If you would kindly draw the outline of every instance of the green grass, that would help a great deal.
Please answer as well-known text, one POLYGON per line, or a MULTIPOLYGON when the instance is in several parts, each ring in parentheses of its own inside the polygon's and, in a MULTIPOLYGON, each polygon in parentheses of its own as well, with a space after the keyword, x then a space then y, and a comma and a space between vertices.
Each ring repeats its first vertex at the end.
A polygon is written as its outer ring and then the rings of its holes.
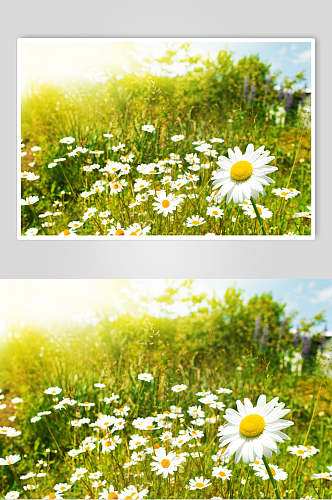
POLYGON ((32 94, 24 96, 22 100, 22 139, 26 155, 22 157, 22 171, 33 171, 39 178, 33 182, 22 178, 22 198, 33 195, 39 197, 39 202, 30 206, 22 206, 21 231, 23 236, 29 228, 38 228, 38 235, 58 235, 69 229, 68 223, 79 220, 84 224, 76 230, 76 235, 109 235, 118 224, 128 236, 132 224, 139 224, 141 228, 149 227, 148 235, 203 235, 209 233, 226 236, 249 235, 311 235, 311 219, 305 217, 295 218, 294 213, 307 212, 311 202, 311 132, 297 116, 287 120, 285 126, 276 123, 269 111, 276 109, 278 103, 273 95, 267 103, 264 92, 251 107, 241 96, 241 86, 236 87, 238 94, 230 95, 233 101, 227 103, 224 96, 217 94, 218 82, 207 80, 204 94, 191 74, 181 80, 153 77, 131 80, 129 76, 120 81, 112 81, 107 85, 97 84, 65 89, 43 86, 37 87, 32 94), (251 218, 237 205, 232 202, 207 200, 212 194, 212 172, 219 168, 216 163, 219 155, 227 155, 228 148, 240 147, 243 152, 250 142, 257 148, 264 145, 276 159, 271 163, 279 169, 270 175, 276 183, 266 188, 266 194, 259 197, 257 203, 271 210, 273 215, 262 223, 256 218, 251 218), (154 197, 160 188, 178 195, 186 195, 185 199, 171 215, 157 214, 153 207, 154 197), (129 173, 120 177, 116 174, 104 174, 96 170, 85 172, 82 167, 97 163, 103 168, 108 160, 128 163, 124 156, 134 154, 129 173), (215 158, 196 151, 192 142, 202 140, 208 142, 214 137, 221 137, 225 142, 211 145, 218 152, 215 158), (198 180, 189 182, 178 190, 163 185, 162 179, 168 174, 173 180, 189 172, 198 176, 198 180), (153 163, 165 166, 167 171, 156 175, 140 174, 136 167, 143 163, 153 163), (192 172, 184 156, 190 153, 197 153, 201 165, 209 163, 209 167, 192 172), (272 188, 294 188, 301 193, 287 201, 272 193, 272 188), (103 192, 82 199, 81 192, 92 190, 95 182, 105 181, 103 192), (126 185, 118 194, 112 194, 108 183, 125 179, 126 185), (225 212, 221 219, 207 215, 207 206, 216 205, 225 212), (204 217, 204 223, 196 227, 187 227, 186 218, 197 215, 204 217), (149 187, 138 192, 134 190, 135 180, 140 177, 150 182, 149 187), (88 152, 72 157, 66 156, 77 146, 87 148, 88 152), (96 214, 84 222, 83 215, 90 206, 97 209, 96 214), (59 143, 62 137, 75 137, 75 142, 69 146, 59 143), (140 129, 144 124, 153 124, 156 130, 151 134, 140 129), (174 143, 170 138, 176 134, 184 134, 184 140, 174 143), (134 206, 128 207, 141 193, 147 197, 134 206), (57 158, 67 158, 53 168, 47 168, 57 158), (38 217, 45 212, 62 212, 56 216, 38 217), (111 149, 120 142, 126 146, 120 152, 111 149), (169 162, 172 153, 178 156, 180 163, 169 162), (41 151, 31 153, 31 146, 41 146, 41 151), (99 212, 110 212, 109 217, 100 217, 99 212), (112 133, 114 137, 110 139, 103 137, 104 133, 112 133), (103 151, 101 155, 92 154, 94 150, 103 151), (197 100, 193 101, 195 94, 197 88, 197 100))
MULTIPOLYGON (((96 326, 65 327, 61 333, 25 327, 16 330, 16 335, 7 339, 1 348, 0 381, 7 407, 0 411, 0 425, 11 425, 23 433, 15 438, 0 437, 0 457, 16 453, 21 454, 21 460, 11 467, 1 467, 0 497, 13 490, 19 491, 22 498, 42 498, 50 494, 57 483, 70 483, 71 476, 77 468, 84 467, 89 471, 64 494, 65 498, 97 498, 105 487, 112 485, 118 492, 131 485, 149 489, 148 498, 275 498, 271 482, 260 479, 248 465, 234 463, 232 458, 226 465, 232 472, 231 481, 223 481, 212 477, 212 468, 217 465, 212 458, 218 451, 218 427, 224 423, 223 412, 198 402, 197 392, 209 390, 214 393, 220 386, 232 389, 232 394, 220 394, 217 398, 229 408, 234 408, 236 399, 249 398, 254 403, 260 394, 266 394, 268 401, 277 395, 291 411, 287 417, 295 424, 286 430, 291 440, 280 445, 280 455, 274 455, 269 462, 282 468, 288 473, 288 478, 277 483, 281 498, 300 498, 308 495, 317 498, 331 498, 330 481, 311 479, 312 474, 326 471, 331 462, 330 432, 331 418, 331 382, 318 366, 311 365, 301 373, 292 372, 289 362, 284 359, 285 346, 269 344, 265 353, 255 348, 242 326, 237 326, 238 342, 228 341, 227 332, 237 325, 236 314, 229 327, 222 326, 221 319, 205 313, 197 313, 185 318, 172 320, 132 316, 123 317, 113 322, 104 319, 96 326), (193 426, 192 419, 187 413, 188 407, 201 405, 206 417, 217 416, 217 422, 196 426, 205 435, 197 441, 193 439, 175 451, 187 453, 186 460, 174 475, 164 479, 152 472, 150 452, 140 461, 128 468, 123 467, 132 455, 128 445, 131 435, 138 434, 148 439, 146 447, 165 446, 169 452, 172 445, 161 442, 160 435, 166 430, 178 437, 180 431, 193 426), (130 408, 124 429, 115 432, 122 440, 113 452, 102 453, 99 441, 108 432, 88 427, 87 423, 79 427, 71 427, 71 420, 87 417, 94 423, 100 414, 111 415, 125 404, 130 408), (181 406, 183 417, 169 420, 170 428, 141 432, 132 426, 133 419, 154 416, 170 410, 171 405, 181 406), (287 445, 313 445, 321 450, 317 455, 304 459, 289 454, 287 445), (96 448, 72 458, 68 454, 69 450, 78 448, 87 435, 97 437, 96 448), (186 487, 195 476, 208 479, 212 482, 206 489, 191 491, 186 487), (105 486, 95 489, 87 474, 100 470, 105 486), (61 410, 52 408, 63 396, 73 399, 78 403, 61 410), (47 473, 45 477, 20 480, 20 475, 41 470, 47 473), (45 394, 43 390, 53 386, 61 387, 62 393, 56 397, 45 394), (147 371, 155 377, 151 383, 139 381, 137 375, 147 371), (41 411, 52 411, 37 422, 31 424, 31 418, 41 411), (120 396, 117 403, 106 404, 103 399, 114 393, 120 396), (187 390, 174 394, 171 386, 185 383, 187 390), (39 484, 35 491, 28 492, 23 490, 24 484, 39 484), (25 401, 13 406, 11 398, 20 396, 25 401), (88 408, 77 405, 87 401, 95 404, 88 408), (94 387, 98 381, 107 386, 101 389, 94 387), (7 417, 16 414, 15 422, 9 422, 7 417), (42 467, 37 466, 38 459, 46 462, 42 467), (192 457, 192 452, 198 452, 202 456, 192 457)), ((293 349, 288 346, 287 354, 292 355, 293 349)))

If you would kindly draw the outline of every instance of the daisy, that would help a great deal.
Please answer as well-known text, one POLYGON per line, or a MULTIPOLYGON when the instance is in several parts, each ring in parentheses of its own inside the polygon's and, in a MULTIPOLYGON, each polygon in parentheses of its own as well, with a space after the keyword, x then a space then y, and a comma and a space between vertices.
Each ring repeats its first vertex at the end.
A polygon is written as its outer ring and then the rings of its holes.
MULTIPOLYGON (((273 216, 273 212, 261 205, 257 204, 256 207, 261 219, 263 219, 263 220, 271 218, 273 216)), ((256 218, 256 213, 254 208, 251 204, 251 206, 244 210, 245 214, 249 216, 253 219, 256 218)))
POLYGON ((80 221, 71 221, 70 223, 69 221, 68 227, 69 227, 73 230, 77 229, 83 225, 84 223, 80 221))
POLYGON ((11 455, 4 457, 6 458, 0 458, 0 465, 4 466, 7 465, 12 465, 16 463, 21 460, 21 456, 17 454, 13 454, 15 455, 11 455))
POLYGON ((114 413, 118 416, 127 416, 129 413, 130 409, 131 408, 126 405, 122 407, 114 410, 114 413))
POLYGON ((152 125, 146 124, 148 125, 144 125, 141 127, 142 131, 145 131, 151 133, 155 130, 155 127, 152 125))
POLYGON ((298 191, 292 188, 293 189, 282 188, 278 188, 276 189, 272 189, 272 193, 278 196, 287 200, 296 196, 301 193, 298 191))
POLYGON ((82 217, 84 221, 85 221, 92 217, 97 211, 97 209, 93 207, 91 207, 86 210, 86 211, 83 215, 83 217, 82 217))
POLYGON ((315 454, 319 452, 319 450, 312 446, 308 446, 300 445, 298 446, 289 446, 287 449, 291 454, 296 455, 304 459, 315 454))
POLYGON ((161 447, 155 450, 155 454, 152 456, 153 462, 151 462, 151 470, 157 473, 157 475, 162 475, 164 479, 169 475, 174 473, 182 462, 184 457, 179 457, 176 453, 171 451, 167 454, 165 448, 161 447))
POLYGON ((23 485, 23 489, 27 491, 31 491, 35 490, 38 486, 38 483, 37 485, 33 484, 28 484, 24 486, 23 485))
POLYGON ((222 466, 215 466, 217 467, 213 467, 212 474, 213 477, 216 477, 222 479, 223 481, 226 480, 230 480, 230 479, 232 475, 232 471, 222 466))
POLYGON ((331 472, 324 472, 320 473, 316 473, 312 475, 312 479, 319 479, 332 480, 332 476, 331 472))
POLYGON ((26 236, 33 236, 37 235, 38 231, 38 229, 36 228, 29 228, 25 233, 26 236))
MULTIPOLYGON (((275 481, 281 481, 287 479, 288 475, 283 469, 269 463, 269 467, 273 477, 275 481)), ((267 480, 269 479, 269 475, 267 469, 263 466, 256 466, 252 468, 255 470, 255 475, 258 477, 262 478, 263 480, 267 480)))
POLYGON ((110 235, 117 236, 124 236, 125 234, 125 228, 120 225, 122 224, 118 223, 117 222, 116 226, 112 226, 108 231, 109 236, 110 235))
POLYGON ((52 395, 57 395, 61 393, 62 391, 62 389, 58 387, 50 387, 44 391, 45 394, 52 395))
POLYGON ((149 232, 151 228, 151 226, 147 226, 143 227, 138 223, 135 223, 128 227, 128 228, 126 232, 126 235, 131 236, 143 236, 149 232))
POLYGON ((129 449, 132 450, 136 449, 137 447, 146 445, 148 441, 148 439, 143 437, 136 434, 135 434, 131 436, 129 443, 129 449))
POLYGON ((227 388, 220 388, 215 391, 219 394, 225 393, 226 394, 231 394, 232 392, 233 391, 227 388))
POLYGON ((162 214, 165 216, 175 211, 178 205, 183 201, 182 198, 178 197, 171 193, 167 195, 165 190, 157 191, 157 194, 154 199, 153 208, 158 214, 162 214))
POLYGON ((25 199, 22 199, 21 201, 21 205, 25 205, 29 206, 34 204, 39 201, 39 197, 37 196, 30 196, 25 199))
POLYGON ((19 492, 14 490, 9 492, 4 496, 5 500, 14 500, 18 499, 20 494, 19 493, 19 492))
POLYGON ((103 475, 102 472, 98 471, 96 472, 90 473, 89 476, 90 479, 96 480, 98 479, 103 475))
POLYGON ((65 137, 63 138, 58 142, 69 145, 73 143, 74 141, 75 143, 75 139, 72 137, 65 137))
POLYGON ((62 493, 70 489, 71 487, 72 486, 66 483, 58 483, 54 486, 54 490, 57 492, 62 492, 62 493))
POLYGON ((190 227, 199 226, 205 223, 205 222, 204 218, 199 216, 200 215, 194 215, 196 216, 188 217, 187 216, 186 225, 188 227, 190 227))
POLYGON ((187 389, 187 385, 183 384, 179 384, 181 385, 176 385, 171 388, 172 391, 175 392, 179 392, 183 391, 187 389))
POLYGON ((316 455, 315 454, 320 452, 320 450, 315 447, 311 445, 303 445, 303 449, 304 447, 310 454, 310 456, 316 455))
POLYGON ((291 426, 294 422, 282 419, 290 410, 284 408, 285 404, 278 402, 278 396, 267 403, 265 395, 261 395, 258 399, 255 408, 248 398, 244 399, 244 405, 241 401, 237 400, 237 411, 233 409, 227 409, 224 416, 225 420, 229 423, 219 429, 221 438, 220 447, 228 445, 225 453, 229 456, 235 455, 236 464, 242 458, 244 463, 252 462, 257 458, 261 458, 264 456, 271 457, 273 451, 278 453, 277 441, 281 443, 290 438, 280 430, 282 429, 291 426))
POLYGON ((102 499, 108 500, 115 499, 119 499, 119 492, 114 489, 113 485, 110 485, 108 489, 106 489, 104 488, 102 492, 99 494, 99 498, 102 499))
POLYGON ((218 193, 219 198, 226 198, 227 204, 232 200, 236 203, 240 203, 252 197, 256 199, 260 194, 264 194, 264 190, 263 186, 267 186, 275 181, 266 175, 278 170, 277 167, 268 165, 274 158, 274 156, 269 156, 270 152, 265 150, 263 145, 255 151, 253 145, 249 144, 244 155, 239 148, 235 147, 234 152, 228 148, 228 158, 224 156, 220 156, 217 162, 221 169, 213 173, 213 189, 220 189, 218 193))
POLYGON ((137 192, 143 189, 145 189, 149 187, 151 183, 150 181, 147 181, 143 179, 140 178, 136 180, 134 186, 134 191, 137 192))
POLYGON ((124 500, 139 500, 144 499, 147 495, 149 491, 148 489, 144 489, 140 491, 138 490, 136 486, 132 485, 128 487, 123 489, 120 494, 120 498, 124 500))
POLYGON ((21 178, 24 179, 31 181, 38 180, 40 176, 36 175, 32 172, 26 171, 22 172, 21 173, 21 178))
POLYGON ((218 207, 217 206, 207 207, 207 215, 212 216, 216 218, 220 218, 224 215, 224 211, 218 207))
POLYGON ((203 489, 211 485, 211 483, 208 479, 204 479, 202 475, 201 477, 195 477, 194 479, 190 479, 189 484, 189 489, 192 490, 203 489))
POLYGON ((152 374, 148 373, 142 373, 138 375, 138 380, 149 382, 150 382, 154 379, 153 378, 152 374))
POLYGON ((178 135, 173 135, 171 138, 172 141, 174 142, 178 142, 184 139, 184 135, 180 134, 178 135))

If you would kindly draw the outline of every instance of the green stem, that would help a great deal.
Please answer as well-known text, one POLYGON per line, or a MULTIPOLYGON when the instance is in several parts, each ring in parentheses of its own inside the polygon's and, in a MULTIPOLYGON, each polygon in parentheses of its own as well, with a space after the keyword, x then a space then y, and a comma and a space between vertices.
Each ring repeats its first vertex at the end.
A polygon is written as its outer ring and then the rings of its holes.
POLYGON ((262 457, 262 458, 267 471, 272 484, 274 489, 275 493, 277 499, 280 499, 280 496, 276 482, 273 476, 270 468, 265 456, 262 457))
POLYGON ((256 216, 258 219, 259 223, 261 227, 261 229, 264 235, 266 235, 266 231, 265 230, 264 224, 261 218, 256 205, 254 199, 251 197, 250 199, 252 203, 256 216))

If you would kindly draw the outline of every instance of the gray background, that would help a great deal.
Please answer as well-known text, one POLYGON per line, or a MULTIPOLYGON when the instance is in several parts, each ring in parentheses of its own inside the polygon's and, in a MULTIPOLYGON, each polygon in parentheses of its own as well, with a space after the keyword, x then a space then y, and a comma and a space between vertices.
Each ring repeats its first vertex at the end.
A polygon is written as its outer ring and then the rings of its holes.
POLYGON ((13 0, 2 3, 1 44, 1 85, 0 137, 1 141, 0 242, 0 277, 14 278, 100 278, 124 277, 131 278, 177 277, 216 278, 294 278, 299 277, 332 278, 331 240, 332 136, 331 98, 332 94, 331 33, 331 3, 325 0, 277 0, 270 2, 263 0, 223 1, 203 0, 131 0, 55 0, 13 0), (16 39, 23 36, 41 37, 64 36, 68 37, 165 36, 235 36, 288 36, 316 37, 316 86, 317 106, 316 142, 316 241, 82 241, 16 241, 16 39))

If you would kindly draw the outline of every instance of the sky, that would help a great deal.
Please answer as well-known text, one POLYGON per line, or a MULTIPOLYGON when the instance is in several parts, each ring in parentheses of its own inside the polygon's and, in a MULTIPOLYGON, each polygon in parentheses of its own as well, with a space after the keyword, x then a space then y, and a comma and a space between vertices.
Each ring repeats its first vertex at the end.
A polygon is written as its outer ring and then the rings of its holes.
MULTIPOLYGON (((0 333, 16 321, 50 327, 61 321, 69 321, 82 315, 107 311, 109 315, 115 313, 110 305, 115 305, 118 312, 124 311, 122 304, 123 298, 127 296, 128 285, 131 285, 129 295, 139 300, 140 294, 151 297, 160 295, 168 283, 174 283, 178 280, 167 281, 158 279, 153 280, 10 280, 1 279, 0 284, 0 333)), ((216 279, 214 280, 194 280, 194 290, 211 292, 216 291, 219 296, 223 296, 226 289, 231 286, 235 286, 244 290, 244 297, 248 300, 251 296, 265 292, 272 292, 274 298, 287 303, 287 313, 298 311, 297 321, 301 318, 309 319, 324 309, 328 320, 329 330, 332 330, 332 279, 320 280, 286 279, 243 279, 231 280, 216 279)))
MULTIPOLYGON (((63 83, 69 79, 74 80, 88 78, 98 74, 102 79, 104 70, 110 70, 120 74, 126 71, 127 62, 132 55, 128 42, 108 39, 51 39, 21 39, 21 76, 22 88, 28 88, 32 81, 63 83)), ((227 49, 233 52, 233 56, 236 62, 240 57, 258 54, 263 62, 271 63, 271 72, 281 72, 279 83, 286 76, 291 79, 297 74, 304 71, 306 79, 304 83, 309 89, 311 85, 311 42, 296 41, 288 42, 233 42, 223 40, 213 41, 206 39, 195 39, 192 43, 191 52, 207 54, 213 57, 222 49, 227 49)), ((157 39, 138 39, 133 42, 140 57, 160 57, 165 51, 165 42, 157 39)), ((183 66, 178 64, 174 71, 180 73, 183 66)), ((168 43, 176 43, 171 38, 168 43)), ((179 44, 188 40, 182 39, 179 44)), ((158 75, 158 68, 154 70, 158 75)))

